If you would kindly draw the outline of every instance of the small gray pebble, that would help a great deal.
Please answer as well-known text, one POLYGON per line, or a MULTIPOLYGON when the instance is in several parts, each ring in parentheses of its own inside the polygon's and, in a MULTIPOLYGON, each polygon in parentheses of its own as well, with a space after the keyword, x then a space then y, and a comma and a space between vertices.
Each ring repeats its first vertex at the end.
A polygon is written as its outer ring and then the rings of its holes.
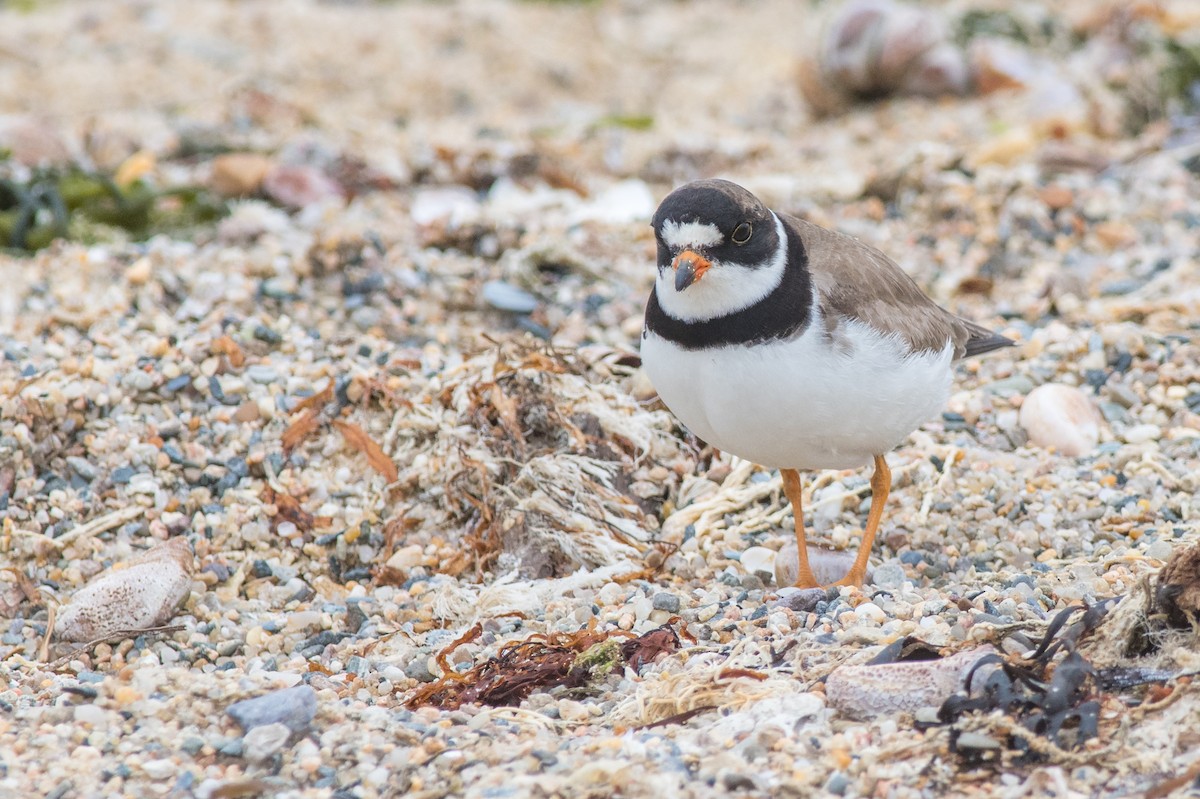
POLYGON ((428 668, 428 657, 423 655, 419 655, 404 666, 404 672, 407 677, 423 682, 431 682, 437 678, 428 668))
POLYGON ((1118 403, 1107 401, 1099 403, 1100 410, 1106 421, 1110 423, 1123 423, 1128 421, 1130 417, 1125 407, 1118 403))
POLYGON ((1140 403, 1140 399, 1135 391, 1123 383, 1115 382, 1110 382, 1107 386, 1107 391, 1112 400, 1127 409, 1134 407, 1140 403))
POLYGON ((186 738, 181 742, 180 747, 183 751, 190 755, 194 756, 200 752, 204 745, 204 740, 198 737, 192 736, 186 738))
POLYGON ((906 581, 907 577, 903 567, 898 563, 891 562, 882 564, 874 569, 872 579, 872 583, 877 586, 884 587, 899 587, 906 581))
POLYGON ((97 471, 90 461, 78 456, 68 456, 66 460, 71 469, 80 477, 89 482, 93 480, 97 477, 97 471))
POLYGON ((486 282, 482 289, 482 297, 486 303, 496 309, 513 313, 526 314, 530 313, 538 307, 538 299, 528 292, 504 281, 494 280, 486 282))
POLYGON ((673 614, 678 613, 681 607, 681 600, 678 595, 668 592, 659 592, 653 598, 652 605, 655 610, 662 610, 673 614))
POLYGON ((845 794, 849 786, 849 779, 840 771, 832 774, 825 784, 824 789, 829 793, 840 796, 845 794))
POLYGON ((148 391, 154 386, 154 380, 153 376, 146 372, 139 369, 136 369, 124 374, 121 378, 120 382, 122 387, 135 391, 148 391))
POLYGON ((246 369, 246 375, 251 381, 261 384, 270 384, 279 380, 279 376, 278 372, 274 367, 264 364, 253 364, 246 369))
POLYGON ((985 393, 994 395, 1005 396, 1016 394, 1028 394, 1034 387, 1032 380, 1022 375, 1015 375, 1010 377, 995 381, 983 387, 985 393))
POLYGON ((788 592, 779 596, 772 604, 778 607, 784 607, 796 612, 813 612, 819 602, 825 601, 826 595, 825 588, 808 588, 788 592))
POLYGON ((759 590, 765 588, 764 583, 757 573, 752 574, 747 574, 741 577, 740 582, 741 587, 748 590, 759 590))
POLYGON ((298 685, 234 703, 226 711, 244 730, 248 731, 255 727, 278 723, 285 725, 293 732, 301 734, 307 732, 317 710, 316 692, 308 685, 298 685))
POLYGON ((241 738, 223 738, 213 742, 214 747, 218 753, 228 756, 235 757, 241 757, 244 750, 244 745, 241 738))

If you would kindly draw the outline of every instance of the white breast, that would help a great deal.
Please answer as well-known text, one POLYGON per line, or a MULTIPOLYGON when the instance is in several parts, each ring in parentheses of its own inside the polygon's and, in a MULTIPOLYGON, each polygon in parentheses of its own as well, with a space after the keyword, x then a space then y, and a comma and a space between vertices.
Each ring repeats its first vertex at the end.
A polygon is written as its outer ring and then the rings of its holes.
POLYGON ((836 348, 828 341, 821 323, 810 324, 802 335, 792 340, 689 351, 651 332, 641 341, 644 367, 664 402, 695 434, 720 449, 770 468, 837 469, 858 467, 895 447, 912 431, 939 412, 949 396, 953 347, 949 343, 942 351, 908 356, 901 340, 881 335, 861 322, 847 321, 839 332, 846 333, 836 348))

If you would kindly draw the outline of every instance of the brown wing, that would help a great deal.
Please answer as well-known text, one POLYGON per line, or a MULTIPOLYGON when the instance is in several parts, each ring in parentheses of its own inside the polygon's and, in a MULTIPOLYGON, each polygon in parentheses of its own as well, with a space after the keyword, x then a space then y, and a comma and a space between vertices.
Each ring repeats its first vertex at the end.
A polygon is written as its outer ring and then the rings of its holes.
POLYGON ((955 360, 1014 344, 1011 340, 954 315, 931 300, 897 264, 881 252, 852 238, 791 217, 785 217, 790 233, 799 234, 807 252, 809 270, 828 323, 835 324, 838 317, 856 319, 881 332, 902 337, 916 352, 940 350, 953 341, 955 360))

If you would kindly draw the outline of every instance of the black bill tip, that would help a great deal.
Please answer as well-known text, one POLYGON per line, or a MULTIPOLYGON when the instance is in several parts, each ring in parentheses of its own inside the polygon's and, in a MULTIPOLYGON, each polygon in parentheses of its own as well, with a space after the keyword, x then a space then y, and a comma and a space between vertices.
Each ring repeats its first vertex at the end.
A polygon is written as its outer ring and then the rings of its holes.
POLYGON ((683 261, 676 267, 675 276, 675 287, 677 291, 682 291, 694 283, 696 279, 696 272, 694 264, 690 261, 683 261))

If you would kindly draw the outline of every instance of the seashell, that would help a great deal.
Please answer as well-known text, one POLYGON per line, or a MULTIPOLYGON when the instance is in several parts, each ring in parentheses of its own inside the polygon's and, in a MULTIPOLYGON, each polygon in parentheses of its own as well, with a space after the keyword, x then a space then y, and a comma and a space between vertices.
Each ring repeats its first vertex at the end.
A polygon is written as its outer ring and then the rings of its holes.
POLYGON ((770 575, 775 573, 776 552, 765 547, 751 546, 741 553, 740 563, 747 574, 756 574, 762 572, 770 575))
MULTIPOLYGON (((822 585, 829 585, 845 577, 854 562, 856 555, 856 550, 830 550, 809 545, 807 548, 810 567, 816 580, 822 585)), ((798 551, 795 543, 788 543, 782 547, 776 556, 773 565, 777 586, 783 587, 793 585, 799 573, 798 551)), ((872 575, 868 566, 868 583, 872 575)))
POLYGON ((1019 423, 1026 431, 1032 444, 1045 448, 1054 447, 1060 454, 1073 457, 1090 453, 1097 446, 1099 439, 1100 416, 1089 397, 1078 388, 1061 384, 1046 384, 1036 388, 1025 397, 1019 412, 1019 423))
POLYGON ((62 641, 92 641, 122 630, 139 630, 157 626, 170 620, 181 603, 189 596, 194 565, 193 551, 185 538, 177 537, 160 544, 98 576, 74 594, 69 605, 61 611, 55 625, 55 638, 62 641))
POLYGON ((844 5, 823 29, 811 55, 801 61, 798 78, 801 90, 814 111, 819 114, 835 113, 854 101, 896 93, 935 96, 946 94, 965 94, 971 87, 971 74, 965 53, 951 42, 942 17, 935 12, 886 0, 855 0, 844 5))
MULTIPOLYGON (((830 706, 853 718, 863 719, 894 712, 914 712, 920 708, 940 705, 956 691, 963 689, 966 677, 979 658, 996 653, 993 647, 985 645, 937 660, 916 661, 870 665, 844 665, 833 671, 826 680, 826 695, 830 706)), ((979 684, 983 674, 977 673, 972 683, 979 684)))

